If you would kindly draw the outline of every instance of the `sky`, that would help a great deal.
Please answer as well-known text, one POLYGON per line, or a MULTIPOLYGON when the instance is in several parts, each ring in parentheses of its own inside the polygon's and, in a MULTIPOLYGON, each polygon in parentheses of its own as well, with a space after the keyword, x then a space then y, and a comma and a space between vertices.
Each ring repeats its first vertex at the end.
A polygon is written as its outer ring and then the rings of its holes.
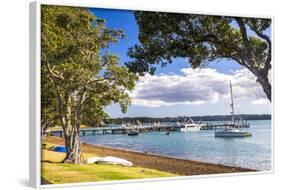
MULTIPOLYGON (((271 105, 267 99, 260 85, 256 81, 255 77, 247 70, 233 61, 225 60, 216 61, 209 63, 207 67, 202 69, 191 69, 187 60, 183 59, 174 59, 172 64, 165 67, 158 67, 154 76, 148 74, 141 78, 137 83, 136 87, 130 94, 133 103, 128 107, 127 113, 122 113, 119 104, 114 104, 104 108, 110 117, 137 117, 141 116, 154 117, 163 117, 211 115, 223 115, 230 114, 230 97, 229 82, 232 81, 235 107, 235 112, 239 114, 271 114, 271 105)), ((94 8, 89 10, 97 17, 105 19, 107 27, 114 29, 122 29, 126 35, 125 38, 109 46, 109 52, 115 54, 119 55, 121 65, 130 59, 127 55, 128 49, 138 43, 138 26, 134 17, 133 11, 108 9, 98 9, 94 8)), ((272 34, 270 29, 265 32, 269 37, 272 34)))

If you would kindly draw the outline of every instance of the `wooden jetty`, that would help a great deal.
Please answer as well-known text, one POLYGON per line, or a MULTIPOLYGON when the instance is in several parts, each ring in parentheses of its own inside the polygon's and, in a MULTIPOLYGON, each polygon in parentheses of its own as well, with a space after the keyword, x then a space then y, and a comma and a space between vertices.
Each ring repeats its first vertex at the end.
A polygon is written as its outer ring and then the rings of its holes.
MULTIPOLYGON (((131 127, 123 126, 125 127, 101 127, 85 128, 81 128, 80 131, 80 136, 92 135, 96 135, 103 134, 101 135, 110 134, 126 134, 130 131, 132 130, 136 130, 140 132, 140 133, 149 132, 169 131, 180 131, 180 128, 184 127, 182 126, 178 126, 166 125, 156 126, 150 125, 152 126, 131 127)), ((50 135, 58 136, 62 137, 63 135, 63 130, 61 129, 57 129, 53 130, 50 130, 50 135)))
MULTIPOLYGON (((127 127, 129 126, 113 127, 101 127, 81 128, 80 131, 80 136, 96 135, 115 134, 128 134, 128 132, 132 130, 136 130, 141 133, 149 132, 174 131, 180 131, 181 128, 184 128, 184 125, 143 125, 145 126, 127 127)), ((206 123, 201 125, 200 130, 213 130, 223 128, 224 128, 231 125, 227 124, 210 124, 206 123)), ((63 137, 63 131, 60 127, 55 129, 51 129, 49 133, 49 135, 58 136, 63 137)), ((248 125, 237 125, 239 124, 231 126, 231 127, 236 128, 247 128, 250 126, 248 125)))

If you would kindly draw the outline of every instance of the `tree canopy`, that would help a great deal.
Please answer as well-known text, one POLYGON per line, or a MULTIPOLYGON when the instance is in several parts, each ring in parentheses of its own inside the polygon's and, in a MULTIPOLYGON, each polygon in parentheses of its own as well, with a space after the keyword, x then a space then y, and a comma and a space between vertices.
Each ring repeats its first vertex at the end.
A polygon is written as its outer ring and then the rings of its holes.
POLYGON ((214 60, 223 59, 232 60, 245 67, 257 77, 257 80, 261 85, 268 99, 271 101, 271 86, 268 74, 271 68, 271 38, 264 33, 271 25, 271 19, 218 16, 198 15, 156 12, 148 12, 136 11, 135 16, 139 29, 139 39, 140 43, 130 48, 128 54, 133 59, 126 63, 130 71, 142 74, 148 72, 153 75, 156 69, 156 64, 163 66, 172 63, 174 58, 186 58, 193 68, 202 67, 214 60))
POLYGON ((104 107, 112 103, 120 103, 123 112, 126 112, 127 107, 130 103, 130 99, 128 92, 134 88, 137 77, 135 74, 129 72, 127 67, 119 65, 119 59, 117 55, 109 54, 108 49, 109 45, 124 37, 124 33, 120 30, 107 28, 104 20, 97 18, 86 8, 80 8, 56 6, 46 6, 42 6, 41 47, 41 73, 42 110, 42 123, 51 120, 57 120, 64 130, 67 153, 64 162, 76 163, 80 162, 80 153, 79 130, 81 124, 89 122, 95 119, 100 120, 108 115, 104 112, 104 107))

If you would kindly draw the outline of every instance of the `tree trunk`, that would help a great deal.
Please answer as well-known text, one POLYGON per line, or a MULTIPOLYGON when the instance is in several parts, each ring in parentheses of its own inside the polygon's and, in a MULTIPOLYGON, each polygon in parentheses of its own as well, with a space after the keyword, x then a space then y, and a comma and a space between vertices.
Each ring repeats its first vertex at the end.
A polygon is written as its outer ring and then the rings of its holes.
MULTIPOLYGON (((247 69, 258 78, 256 79, 258 83, 262 86, 263 90, 266 95, 268 100, 271 102, 271 84, 269 78, 269 69, 265 69, 261 70, 257 69, 256 68, 252 66, 252 67, 247 66, 247 69)), ((248 64, 251 65, 255 65, 254 63, 250 63, 252 64, 248 64)), ((244 66, 246 65, 242 64, 240 65, 244 65, 244 66)))
POLYGON ((62 162, 67 163, 73 163, 77 164, 81 163, 80 152, 80 147, 79 128, 78 129, 77 125, 73 125, 72 101, 71 96, 67 96, 65 99, 66 103, 66 105, 65 124, 63 128, 64 130, 65 138, 66 156, 62 162))
POLYGON ((65 163, 73 163, 77 164, 81 163, 80 148, 80 141, 79 136, 79 132, 75 127, 70 133, 66 134, 65 135, 65 144, 67 152, 66 151, 66 156, 63 161, 65 163))
POLYGON ((261 85, 263 89, 263 90, 267 97, 270 102, 271 102, 271 86, 270 82, 268 78, 268 74, 261 73, 257 75, 257 83, 258 81, 261 85))

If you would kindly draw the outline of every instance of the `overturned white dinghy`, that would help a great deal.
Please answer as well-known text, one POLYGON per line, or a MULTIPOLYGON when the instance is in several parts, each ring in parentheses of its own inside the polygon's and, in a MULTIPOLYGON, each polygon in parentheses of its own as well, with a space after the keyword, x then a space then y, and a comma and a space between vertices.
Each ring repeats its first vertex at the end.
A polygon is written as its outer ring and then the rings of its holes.
POLYGON ((91 163, 104 164, 121 165, 126 166, 133 166, 133 163, 127 160, 120 158, 111 156, 107 156, 105 157, 92 157, 87 160, 87 163, 91 163))
POLYGON ((87 162, 88 164, 95 163, 100 159, 103 157, 91 157, 87 159, 87 162))
POLYGON ((104 157, 98 160, 96 163, 101 164, 108 164, 119 165, 128 166, 132 166, 133 164, 133 163, 124 159, 116 157, 111 156, 108 156, 104 157))

